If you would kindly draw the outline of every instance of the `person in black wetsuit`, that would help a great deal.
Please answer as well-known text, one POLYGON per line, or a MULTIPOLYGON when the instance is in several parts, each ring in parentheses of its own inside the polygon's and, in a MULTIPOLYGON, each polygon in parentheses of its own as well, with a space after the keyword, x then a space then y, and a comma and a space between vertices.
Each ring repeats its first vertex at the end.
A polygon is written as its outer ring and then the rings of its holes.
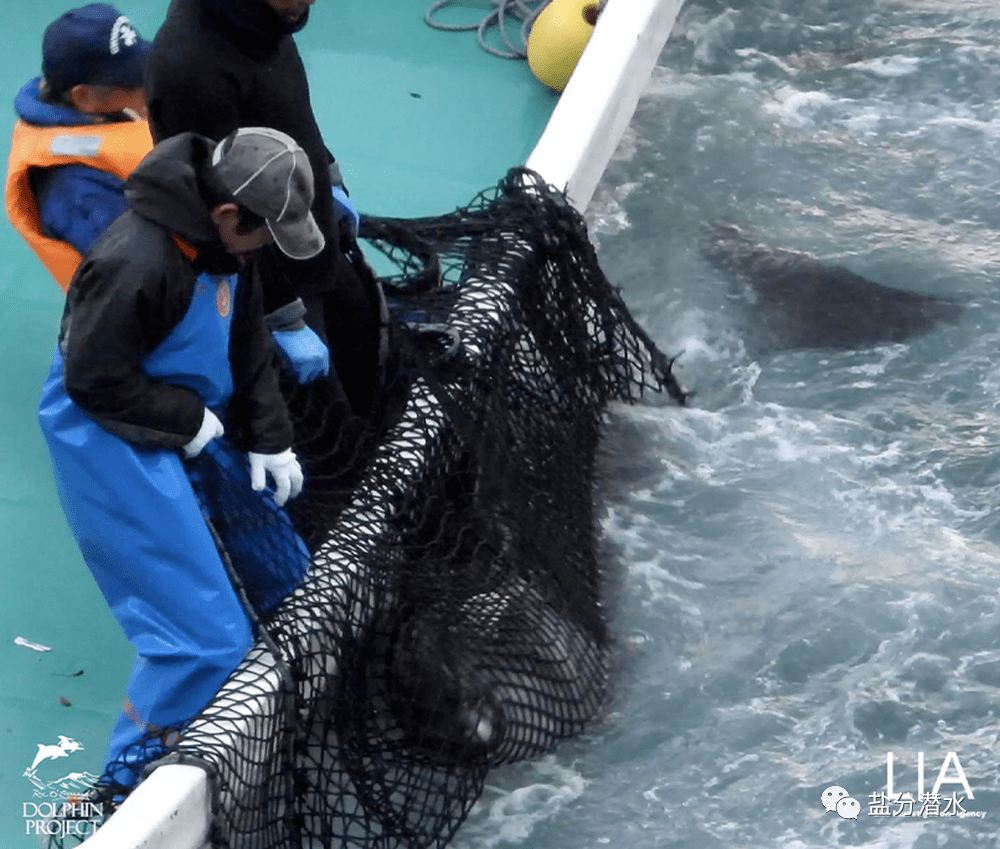
POLYGON ((241 126, 268 126, 291 135, 306 152, 313 169, 316 190, 312 211, 328 245, 318 257, 302 262, 293 261, 274 250, 263 250, 254 262, 265 292, 265 308, 272 327, 303 318, 329 348, 333 365, 354 414, 364 417, 371 410, 385 347, 384 310, 377 282, 361 261, 353 262, 344 254, 356 246, 358 216, 347 196, 337 163, 326 146, 314 116, 304 67, 292 35, 305 27, 313 0, 174 0, 154 41, 146 72, 146 91, 151 131, 154 142, 190 130, 217 140, 241 126))

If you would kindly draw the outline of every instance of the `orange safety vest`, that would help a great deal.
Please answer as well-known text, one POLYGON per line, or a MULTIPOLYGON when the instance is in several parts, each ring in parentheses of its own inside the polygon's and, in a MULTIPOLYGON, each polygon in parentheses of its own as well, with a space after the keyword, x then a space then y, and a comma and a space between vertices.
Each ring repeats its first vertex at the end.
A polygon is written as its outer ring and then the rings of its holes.
POLYGON ((19 119, 14 128, 6 182, 6 209, 9 220, 39 257, 65 292, 82 258, 80 253, 68 243, 43 235, 37 201, 31 189, 30 176, 32 169, 74 164, 82 164, 126 179, 153 146, 147 121, 120 122, 74 126, 34 126, 19 119))

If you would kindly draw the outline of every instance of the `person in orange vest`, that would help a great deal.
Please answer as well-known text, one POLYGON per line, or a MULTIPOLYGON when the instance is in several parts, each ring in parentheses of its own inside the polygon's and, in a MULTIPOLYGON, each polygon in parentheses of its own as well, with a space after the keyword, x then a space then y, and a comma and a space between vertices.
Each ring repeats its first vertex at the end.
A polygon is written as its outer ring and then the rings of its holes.
POLYGON ((42 47, 42 75, 25 83, 14 100, 18 119, 13 132, 6 186, 6 209, 10 220, 65 291, 82 257, 105 230, 126 208, 123 182, 152 147, 145 106, 143 76, 150 47, 124 15, 110 5, 97 3, 68 11, 46 27, 42 47))
MULTIPOLYGON (((126 17, 111 5, 95 3, 66 12, 47 27, 42 43, 42 75, 26 82, 14 100, 18 119, 13 134, 6 186, 7 216, 65 292, 77 267, 101 234, 126 210, 123 183, 153 146, 147 116, 143 79, 152 44, 143 39, 126 17)), ((276 312, 267 318, 282 362, 301 384, 329 373, 329 349, 294 310, 276 312)))

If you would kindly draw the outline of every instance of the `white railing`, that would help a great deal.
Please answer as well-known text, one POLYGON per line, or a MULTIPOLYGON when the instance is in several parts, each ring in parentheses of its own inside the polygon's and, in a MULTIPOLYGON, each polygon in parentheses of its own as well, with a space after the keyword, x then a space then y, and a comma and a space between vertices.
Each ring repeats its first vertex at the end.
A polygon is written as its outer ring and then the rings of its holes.
POLYGON ((539 173, 548 183, 564 190, 579 212, 585 209, 635 110, 684 0, 609 0, 577 65, 553 112, 545 131, 526 162, 527 167, 539 173))
POLYGON ((179 765, 166 765, 156 770, 153 775, 130 795, 127 801, 85 844, 88 849, 202 849, 209 845, 207 841, 210 822, 210 798, 207 775, 199 767, 179 765))

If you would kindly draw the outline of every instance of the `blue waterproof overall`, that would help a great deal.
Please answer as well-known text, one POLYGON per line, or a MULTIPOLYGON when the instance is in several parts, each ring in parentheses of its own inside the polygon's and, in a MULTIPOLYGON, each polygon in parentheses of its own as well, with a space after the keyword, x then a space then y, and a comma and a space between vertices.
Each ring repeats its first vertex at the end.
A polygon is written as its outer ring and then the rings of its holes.
MULTIPOLYGON (((63 357, 57 349, 42 395, 38 417, 50 450, 58 493, 72 533, 106 600, 138 655, 128 686, 125 703, 111 735, 107 764, 123 758, 148 761, 149 753, 129 753, 127 748, 143 739, 151 725, 161 727, 189 719, 204 708, 252 645, 254 634, 248 616, 232 586, 193 491, 179 451, 134 445, 108 432, 91 419, 67 396, 63 384, 63 357)), ((234 387, 228 352, 233 298, 237 277, 199 276, 192 301, 184 318, 143 364, 149 376, 190 388, 221 418, 234 387)), ((134 782, 129 770, 119 770, 111 776, 124 785, 134 782)))

